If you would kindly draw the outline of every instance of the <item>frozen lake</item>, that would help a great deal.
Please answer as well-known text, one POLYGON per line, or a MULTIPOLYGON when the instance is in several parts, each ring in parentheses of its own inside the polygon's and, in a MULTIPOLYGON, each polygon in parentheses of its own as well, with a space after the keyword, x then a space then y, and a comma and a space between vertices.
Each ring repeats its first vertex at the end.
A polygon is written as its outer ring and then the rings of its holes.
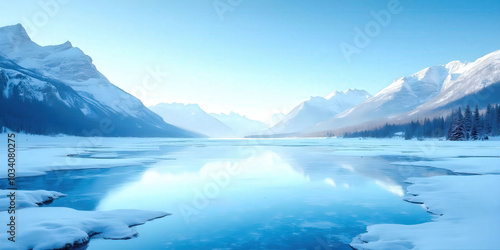
MULTIPOLYGON (((41 176, 18 178, 18 184, 22 189, 35 190, 40 189, 57 191, 68 195, 51 203, 49 207, 68 207, 81 210, 143 209, 170 212, 171 216, 152 221, 137 227, 138 237, 128 240, 118 241, 93 238, 86 249, 161 249, 165 248, 186 249, 246 249, 251 248, 282 249, 351 249, 348 245, 356 235, 365 232, 368 225, 383 223, 416 224, 430 221, 433 217, 421 207, 401 200, 408 184, 404 182, 408 177, 423 177, 454 174, 448 170, 423 166, 395 165, 390 163, 427 161, 422 152, 425 148, 413 147, 407 142, 404 148, 397 144, 380 141, 372 143, 361 140, 310 139, 280 140, 216 140, 208 139, 186 140, 160 139, 105 139, 101 144, 74 149, 71 143, 59 146, 64 149, 56 155, 57 159, 71 158, 71 164, 87 164, 91 159, 111 167, 115 161, 117 166, 110 168, 53 171, 41 176)), ((50 143, 40 143, 24 151, 35 151, 58 146, 50 143)))

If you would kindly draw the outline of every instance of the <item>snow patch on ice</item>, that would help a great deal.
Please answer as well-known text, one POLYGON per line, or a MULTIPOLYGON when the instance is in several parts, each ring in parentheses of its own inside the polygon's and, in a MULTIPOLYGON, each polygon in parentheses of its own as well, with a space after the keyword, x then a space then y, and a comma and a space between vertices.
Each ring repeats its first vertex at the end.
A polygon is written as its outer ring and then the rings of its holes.
POLYGON ((11 200, 9 196, 11 192, 15 192, 16 208, 36 207, 52 201, 55 199, 66 196, 66 195, 55 191, 37 190, 0 190, 0 211, 7 211, 11 200))
MULTIPOLYGON (((87 243, 92 236, 108 239, 129 239, 139 235, 133 226, 140 225, 148 221, 169 215, 168 213, 155 211, 127 210, 99 211, 80 211, 68 208, 56 207, 45 207, 43 208, 30 208, 22 209, 17 211, 17 226, 16 243, 8 241, 8 235, 3 229, 0 233, 0 245, 2 249, 58 249, 68 247, 83 245, 87 243)), ((0 218, 9 218, 8 212, 0 212, 0 218)))
POLYGON ((500 190, 497 185, 500 181, 500 175, 477 175, 475 176, 439 176, 427 178, 412 178, 408 180, 414 184, 408 188, 409 193, 418 196, 410 196, 406 198, 409 202, 422 203, 429 208, 429 212, 443 215, 437 217, 431 222, 414 225, 402 225, 386 224, 369 226, 366 233, 360 235, 352 241, 351 246, 357 249, 498 249, 500 242, 498 235, 500 231, 500 200, 496 197, 500 197, 500 190))

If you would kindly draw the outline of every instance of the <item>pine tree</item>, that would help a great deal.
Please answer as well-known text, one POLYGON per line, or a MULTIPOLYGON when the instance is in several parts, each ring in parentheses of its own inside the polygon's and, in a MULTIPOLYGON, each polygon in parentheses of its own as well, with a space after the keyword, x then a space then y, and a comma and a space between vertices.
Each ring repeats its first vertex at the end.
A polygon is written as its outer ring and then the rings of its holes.
POLYGON ((487 107, 486 112, 484 118, 484 134, 487 135, 491 135, 492 133, 492 108, 490 104, 488 104, 487 107))
POLYGON ((452 110, 451 116, 450 116, 448 120, 451 120, 450 128, 448 130, 446 137, 449 141, 452 136, 453 131, 452 130, 453 127, 455 122, 455 118, 456 116, 455 111, 452 110))
POLYGON ((498 136, 499 134, 499 127, 500 125, 498 121, 498 111, 499 107, 498 104, 494 106, 492 106, 492 111, 491 118, 490 118, 492 122, 492 135, 494 136, 498 136))
POLYGON ((434 127, 434 131, 433 136, 436 137, 441 137, 445 136, 445 122, 444 117, 440 117, 442 118, 437 118, 434 123, 435 123, 434 127))
POLYGON ((476 123, 473 123, 472 125, 470 137, 473 140, 478 140, 479 138, 479 134, 478 132, 476 123))
POLYGON ((452 124, 448 134, 448 139, 452 141, 463 141, 465 138, 464 128, 463 121, 463 117, 462 112, 460 106, 458 110, 453 116, 452 123, 452 124))
POLYGON ((497 135, 500 135, 500 107, 498 104, 496 108, 497 112, 496 118, 497 122, 497 135))
POLYGON ((405 129, 405 140, 411 140, 413 136, 411 132, 411 130, 410 126, 407 125, 405 129))
POLYGON ((483 124, 481 120, 480 114, 479 113, 478 104, 476 104, 473 116, 473 125, 475 125, 477 134, 477 139, 479 139, 482 137, 483 129, 483 124))
POLYGON ((467 140, 469 140, 472 126, 472 113, 469 105, 467 105, 467 106, 464 113, 463 128, 464 128, 465 138, 467 140))

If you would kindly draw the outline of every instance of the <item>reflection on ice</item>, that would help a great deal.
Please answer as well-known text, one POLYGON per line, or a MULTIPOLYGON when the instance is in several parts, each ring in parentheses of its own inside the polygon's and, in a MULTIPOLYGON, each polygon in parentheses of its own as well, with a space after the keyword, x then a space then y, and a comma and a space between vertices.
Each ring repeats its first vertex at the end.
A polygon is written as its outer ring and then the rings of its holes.
POLYGON ((337 227, 337 225, 331 222, 327 221, 311 222, 307 221, 300 224, 300 227, 309 228, 327 229, 334 228, 332 227, 337 227))
POLYGON ((384 189, 400 197, 402 197, 404 196, 404 192, 402 186, 396 184, 392 184, 378 180, 377 179, 376 184, 380 186, 384 189))
POLYGON ((129 184, 127 186, 111 192, 102 200, 97 209, 104 210, 114 207, 116 203, 125 200, 134 200, 128 207, 135 208, 152 208, 163 209, 162 204, 179 204, 175 212, 188 216, 199 213, 208 206, 211 200, 224 198, 220 195, 236 194, 244 196, 248 193, 257 193, 267 188, 288 187, 301 184, 309 181, 309 177, 293 168, 274 152, 265 151, 255 156, 237 161, 217 161, 207 163, 197 170, 178 173, 171 173, 168 168, 147 170, 137 182, 129 184))
POLYGON ((331 178, 325 178, 324 182, 329 185, 333 187, 337 187, 337 185, 335 181, 331 178))
MULTIPOLYGON (((401 200, 407 174, 418 176, 432 170, 425 167, 410 171, 404 171, 389 163, 395 160, 380 156, 364 157, 350 155, 346 156, 331 154, 331 146, 318 144, 306 146, 282 147, 266 142, 271 145, 246 146, 240 141, 209 142, 203 147, 197 144, 173 153, 169 149, 165 155, 157 155, 157 159, 172 158, 176 161, 160 161, 153 164, 132 182, 109 191, 99 203, 97 210, 121 208, 151 209, 172 212, 172 217, 140 227, 145 231, 140 238, 130 241, 126 244, 113 243, 113 247, 132 249, 146 245, 151 248, 164 248, 167 241, 169 248, 253 248, 280 248, 287 247, 312 249, 325 246, 347 249, 351 238, 367 229, 365 225, 383 222, 414 223, 428 221, 430 215, 418 207, 401 200)), ((103 241, 97 241, 90 249, 104 248, 111 245, 103 241)))

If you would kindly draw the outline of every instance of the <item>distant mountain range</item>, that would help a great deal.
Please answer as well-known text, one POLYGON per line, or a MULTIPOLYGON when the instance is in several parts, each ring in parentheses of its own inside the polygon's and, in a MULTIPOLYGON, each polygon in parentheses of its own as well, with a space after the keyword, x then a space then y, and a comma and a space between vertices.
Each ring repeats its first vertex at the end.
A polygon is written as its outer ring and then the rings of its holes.
POLYGON ((154 112, 161 116, 164 120, 166 122, 187 130, 206 135, 206 136, 216 138, 228 138, 243 137, 253 132, 256 132, 268 128, 265 124, 261 122, 249 119, 247 117, 234 113, 228 115, 224 114, 208 114, 196 104, 166 103, 161 103, 154 106, 148 107, 154 112))
POLYGON ((237 137, 236 132, 223 123, 204 111, 196 104, 189 104, 187 105, 179 103, 173 103, 169 104, 165 103, 161 103, 154 106, 149 107, 149 109, 161 116, 165 122, 169 123, 187 130, 203 134, 209 137, 214 137, 218 138, 223 137, 237 137))
POLYGON ((225 124, 238 134, 237 135, 241 137, 249 135, 258 132, 262 131, 268 128, 268 125, 260 121, 250 119, 243 115, 239 114, 232 112, 228 114, 219 114, 211 113, 211 115, 217 119, 225 124))
POLYGON ((58 133, 88 136, 154 136, 177 137, 198 137, 198 134, 184 130, 166 123, 157 115, 148 109, 136 98, 110 83, 106 77, 99 72, 93 64, 91 58, 83 53, 80 49, 73 47, 69 42, 59 45, 42 47, 32 41, 22 26, 19 24, 0 28, 0 107, 0 125, 14 131, 21 131, 40 134, 54 134, 58 133))
POLYGON ((371 96, 366 90, 349 89, 345 91, 335 91, 325 97, 312 97, 308 100, 301 103, 297 106, 278 123, 269 129, 263 132, 262 134, 290 134, 300 132, 314 126, 319 123, 327 120, 342 112, 351 108, 371 97, 371 96))

